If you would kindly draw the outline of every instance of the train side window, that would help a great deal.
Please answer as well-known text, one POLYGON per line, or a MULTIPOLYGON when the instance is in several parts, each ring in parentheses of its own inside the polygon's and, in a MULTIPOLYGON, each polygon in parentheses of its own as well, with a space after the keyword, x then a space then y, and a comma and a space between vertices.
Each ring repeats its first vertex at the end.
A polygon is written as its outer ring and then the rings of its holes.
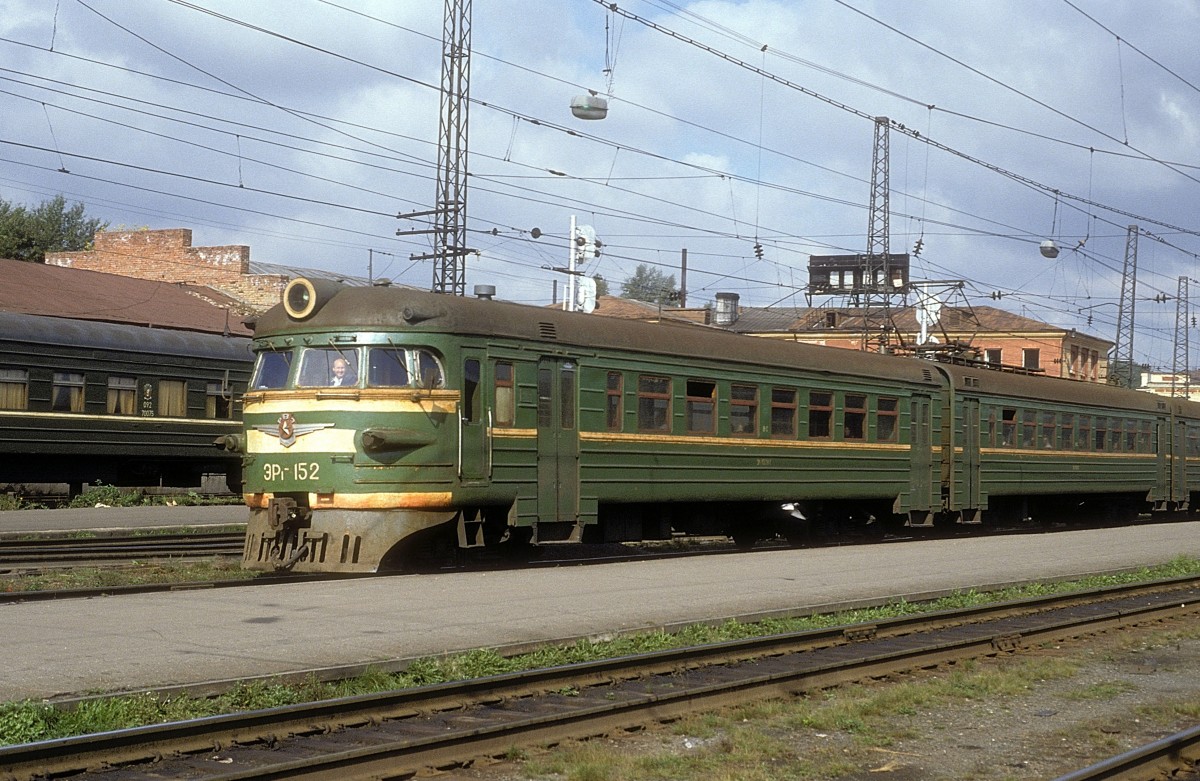
POLYGON ((1193 425, 1187 425, 1187 456, 1200 456, 1200 427, 1193 425))
POLYGON ((1075 417, 1073 413, 1062 413, 1061 418, 1060 441, 1060 449, 1065 450, 1070 450, 1074 448, 1074 423, 1075 417))
POLYGON ((1037 441, 1037 413, 1031 410, 1023 410, 1021 417, 1021 436, 1020 447, 1025 448, 1035 448, 1037 441))
POLYGON ((419 382, 419 387, 426 389, 439 389, 444 387, 444 374, 439 360, 433 353, 427 350, 422 349, 411 351, 415 357, 416 372, 419 382))
POLYGON ((613 371, 607 373, 606 394, 606 428, 610 431, 620 431, 622 427, 623 391, 623 373, 613 371))
POLYGON ((638 376, 638 428, 642 431, 668 431, 670 427, 671 382, 669 378, 650 376, 638 376))
POLYGON ((1154 452, 1152 441, 1152 433, 1153 429, 1151 421, 1143 420, 1138 423, 1138 439, 1137 448, 1139 453, 1150 453, 1154 452))
POLYGON ((1038 446, 1044 449, 1054 449, 1056 441, 1056 414, 1053 412, 1043 412, 1041 415, 1041 431, 1038 443, 1038 446))
POLYGON ((52 395, 52 403, 51 408, 56 411, 79 412, 84 411, 84 377, 83 373, 61 372, 55 372, 53 376, 52 395))
POLYGON ((797 393, 795 389, 775 387, 772 390, 771 413, 771 436, 779 438, 794 438, 796 434, 797 393))
POLYGON ((476 418, 480 381, 480 362, 476 359, 467 359, 464 363, 464 371, 462 393, 462 417, 468 422, 474 422, 476 418))
POLYGON ((1077 426, 1075 442, 1075 449, 1083 451, 1091 450, 1093 446, 1091 432, 1091 416, 1079 415, 1077 422, 1077 426))
POLYGON ((711 381, 692 379, 687 379, 686 384, 685 414, 687 431, 691 433, 715 433, 716 383, 711 381))
POLYGON ((1127 418, 1124 422, 1124 448, 1125 452, 1133 453, 1137 451, 1137 421, 1127 418))
POLYGON ((1001 445, 1005 447, 1014 447, 1016 444, 1016 409, 1002 409, 1001 433, 1002 441, 1001 445))
POLYGON ((187 408, 186 400, 187 386, 186 381, 180 380, 160 380, 158 384, 158 415, 170 417, 185 417, 187 408))
POLYGON ((1096 416, 1093 432, 1094 451, 1103 451, 1107 449, 1107 419, 1103 416, 1096 416))
POLYGON ((205 414, 208 419, 228 419, 232 417, 232 390, 222 382, 207 382, 206 387, 206 399, 205 414))
POLYGON ((576 394, 576 367, 574 363, 566 362, 561 365, 559 378, 560 382, 561 416, 561 425, 564 430, 572 430, 575 426, 576 394))
POLYGON ((552 424, 552 414, 553 406, 552 389, 553 377, 550 367, 541 365, 538 369, 537 382, 537 420, 539 428, 549 428, 552 424))
POLYGON ((510 427, 514 424, 515 416, 515 389, 513 364, 509 362, 496 362, 494 369, 495 408, 494 413, 496 426, 510 427))
POLYGON ((866 433, 867 399, 865 395, 859 394, 846 394, 843 425, 843 440, 864 440, 866 433))
POLYGON ((28 408, 28 371, 23 369, 0 369, 0 409, 23 410, 28 408))
POLYGON ((880 397, 877 402, 876 425, 876 438, 878 442, 897 442, 898 429, 898 398, 880 397))
POLYGON ((758 386, 734 384, 731 386, 730 405, 730 434, 736 436, 753 436, 757 435, 758 401, 758 386))
POLYGON ((1109 443, 1108 450, 1115 452, 1120 452, 1122 443, 1122 419, 1113 417, 1109 419, 1109 443))
POLYGON ((263 351, 258 354, 256 364, 251 382, 251 387, 257 389, 279 389, 285 387, 290 371, 293 353, 289 351, 285 352, 263 351))
POLYGON ((808 438, 827 438, 831 437, 833 405, 833 397, 831 392, 813 391, 809 393, 808 425, 808 438))
POLYGON ((135 415, 136 387, 137 383, 136 378, 130 377, 108 377, 107 410, 109 414, 128 415, 135 415))

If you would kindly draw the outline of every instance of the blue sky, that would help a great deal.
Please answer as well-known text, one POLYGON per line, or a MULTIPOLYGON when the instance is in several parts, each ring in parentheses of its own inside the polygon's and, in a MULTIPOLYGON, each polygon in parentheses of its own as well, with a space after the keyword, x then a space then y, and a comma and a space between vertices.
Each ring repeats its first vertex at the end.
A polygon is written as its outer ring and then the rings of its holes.
MULTIPOLYGON (((565 259, 570 216, 597 229, 606 251, 587 268, 618 286, 643 262, 677 275, 681 248, 688 248, 690 304, 704 303, 718 292, 738 292, 747 305, 805 304, 808 255, 865 251, 875 116, 898 122, 890 134, 891 251, 910 251, 922 239, 913 278, 966 281, 959 303, 987 304, 1113 339, 1128 225, 1140 225, 1136 358, 1158 366, 1171 365, 1177 277, 1196 273, 1200 70, 1193 44, 1200 10, 1193 2, 869 0, 624 0, 619 14, 592 0, 473 1, 469 188, 467 285, 495 284, 502 298, 546 304, 565 259), (571 117, 569 101, 588 87, 610 97, 609 118, 588 123, 571 117), (1064 248, 1053 262, 1037 252, 1047 236, 1064 248)), ((421 287, 432 281, 430 262, 408 259, 430 249, 423 237, 396 237, 397 213, 428 209, 434 198, 442 4, 439 0, 240 0, 6 0, 0 20, 0 198, 33 205, 59 192, 115 226, 191 227, 197 245, 248 244, 255 260, 365 275, 370 252, 378 274, 421 287)))

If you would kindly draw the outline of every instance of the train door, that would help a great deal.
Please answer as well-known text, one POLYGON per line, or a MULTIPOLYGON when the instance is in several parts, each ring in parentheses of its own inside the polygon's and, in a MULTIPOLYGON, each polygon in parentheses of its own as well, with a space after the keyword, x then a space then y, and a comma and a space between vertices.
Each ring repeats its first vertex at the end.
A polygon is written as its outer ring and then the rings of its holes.
POLYGON ((910 402, 910 418, 909 425, 911 456, 910 490, 909 503, 911 507, 909 525, 920 526, 932 525, 933 520, 931 510, 933 509, 931 484, 932 458, 932 399, 926 395, 914 395, 910 402))
POLYGON ((538 476, 537 505, 539 522, 576 522, 578 517, 579 497, 579 440, 577 422, 577 362, 567 358, 547 356, 539 359, 537 381, 537 428, 538 476))
POLYGON ((1170 466, 1171 470, 1171 501, 1178 507, 1185 505, 1190 496, 1187 485, 1187 422, 1181 419, 1174 417, 1174 435, 1172 439, 1170 466))
MULTIPOLYGON (((981 502, 980 468, 981 428, 980 403, 977 398, 962 398, 962 418, 963 448, 961 461, 962 489, 959 498, 960 506, 956 508, 964 511, 963 522, 978 521, 978 513, 968 512, 979 509, 981 502)), ((956 454, 951 453, 951 459, 956 454)))
POLYGON ((478 484, 490 478, 489 414, 484 401, 486 396, 482 383, 482 356, 468 353, 463 361, 463 381, 459 414, 459 426, 460 430, 458 459, 460 479, 467 483, 478 484))

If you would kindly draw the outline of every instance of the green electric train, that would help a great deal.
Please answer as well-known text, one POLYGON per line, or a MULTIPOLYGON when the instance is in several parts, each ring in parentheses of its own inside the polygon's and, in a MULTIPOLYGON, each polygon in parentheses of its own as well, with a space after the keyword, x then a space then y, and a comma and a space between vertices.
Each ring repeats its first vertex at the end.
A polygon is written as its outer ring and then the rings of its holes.
POLYGON ((799 541, 815 527, 910 526, 1049 518, 1130 519, 1145 510, 1186 510, 1200 486, 1200 404, 1092 384, 738 335, 699 325, 639 322, 391 287, 348 287, 300 278, 286 286, 282 303, 260 317, 253 342, 256 364, 244 402, 244 432, 228 442, 242 456, 245 498, 250 514, 243 565, 250 569, 361 573, 409 567, 445 552, 479 548, 520 553, 546 543, 654 540, 677 534, 727 535, 742 545, 777 536, 799 541))

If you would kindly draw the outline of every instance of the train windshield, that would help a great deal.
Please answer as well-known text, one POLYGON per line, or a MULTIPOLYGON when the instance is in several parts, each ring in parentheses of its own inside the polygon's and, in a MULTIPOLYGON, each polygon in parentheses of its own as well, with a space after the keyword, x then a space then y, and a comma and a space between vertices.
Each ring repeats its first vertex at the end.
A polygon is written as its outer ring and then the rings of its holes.
POLYGON ((319 387, 358 386, 359 354, 357 348, 332 348, 305 348, 301 354, 301 361, 296 382, 297 387, 319 387))
POLYGON ((368 371, 367 378, 367 387, 416 387, 429 389, 444 387, 444 373, 440 360, 429 350, 417 348, 371 347, 367 350, 368 371))
POLYGON ((292 359, 292 352, 281 352, 265 351, 258 354, 250 387, 258 389, 277 389, 285 387, 290 370, 292 359))

